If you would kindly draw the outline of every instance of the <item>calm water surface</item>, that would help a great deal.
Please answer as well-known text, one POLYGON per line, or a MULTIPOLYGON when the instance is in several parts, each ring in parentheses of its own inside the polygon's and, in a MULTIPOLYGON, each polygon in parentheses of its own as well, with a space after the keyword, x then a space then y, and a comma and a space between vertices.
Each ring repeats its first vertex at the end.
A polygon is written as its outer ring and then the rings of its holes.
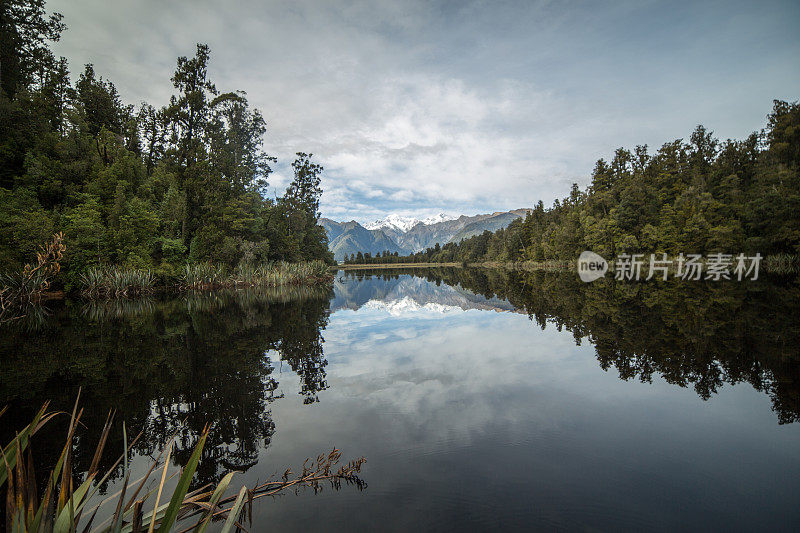
MULTIPOLYGON (((574 274, 441 270, 338 275, 332 287, 89 304, 77 301, 50 308, 50 315, 0 332, 0 403, 12 407, 0 422, 4 442, 48 398, 55 408, 69 408, 81 386, 87 426, 98 432, 109 408, 116 408, 132 432, 144 430, 135 465, 160 448, 175 429, 181 427, 176 464, 185 463, 205 422, 215 425, 198 474, 202 482, 235 468, 249 485, 337 446, 346 458, 363 455, 369 460, 361 472, 369 488, 299 492, 255 505, 253 530, 502 530, 798 530, 800 524, 800 290, 796 281, 778 280, 724 284, 579 282, 574 274)), ((61 434, 53 427, 53 437, 34 441, 40 461, 61 445, 61 434)), ((77 444, 78 467, 88 467, 93 449, 77 444)), ((121 431, 108 446, 122 449, 121 431)))

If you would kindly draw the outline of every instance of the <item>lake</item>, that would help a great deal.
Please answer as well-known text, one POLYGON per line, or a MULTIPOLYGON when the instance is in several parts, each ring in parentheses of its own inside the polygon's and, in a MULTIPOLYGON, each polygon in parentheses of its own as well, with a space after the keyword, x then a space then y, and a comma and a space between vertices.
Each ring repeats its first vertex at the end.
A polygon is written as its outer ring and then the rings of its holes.
MULTIPOLYGON (((609 278, 585 285, 572 273, 441 268, 425 270, 338 272, 331 286, 186 295, 182 297, 94 302, 71 300, 49 304, 49 311, 0 330, 0 404, 11 408, 0 420, 3 443, 48 399, 56 409, 70 410, 80 387, 90 443, 112 407, 131 433, 143 432, 134 466, 160 450, 174 430, 179 432, 174 464, 184 465, 205 423, 213 426, 198 472, 198 481, 212 481, 231 469, 244 472, 238 479, 250 485, 337 446, 345 459, 366 456, 362 475, 369 487, 299 491, 255 504, 253 530, 548 530, 798 530, 800 519, 800 285, 790 278, 739 282, 620 282, 609 278)), ((64 421, 33 441, 41 472, 63 444, 64 421)), ((94 447, 77 441, 75 469, 88 468, 94 447)), ((107 445, 108 466, 123 445, 119 427, 107 445)))

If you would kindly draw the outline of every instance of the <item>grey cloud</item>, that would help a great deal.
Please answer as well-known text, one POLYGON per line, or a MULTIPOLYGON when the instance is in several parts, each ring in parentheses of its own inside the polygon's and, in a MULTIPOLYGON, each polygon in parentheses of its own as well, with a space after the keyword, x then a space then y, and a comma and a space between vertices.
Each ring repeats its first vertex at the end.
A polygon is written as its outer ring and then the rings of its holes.
POLYGON ((476 212, 520 207, 566 195, 573 180, 584 185, 596 158, 610 156, 616 147, 648 143, 652 148, 687 134, 701 121, 722 137, 742 137, 762 126, 772 98, 796 99, 800 78, 799 6, 795 3, 777 1, 758 6, 745 3, 622 2, 602 4, 551 2, 465 2, 381 1, 191 2, 51 0, 49 8, 64 13, 69 28, 55 50, 69 58, 75 73, 86 62, 94 62, 98 72, 115 82, 126 101, 164 104, 173 90, 169 81, 177 55, 192 55, 195 42, 207 42, 212 48, 211 76, 221 90, 243 89, 268 120, 265 148, 281 160, 271 185, 279 193, 288 181, 288 165, 297 150, 312 152, 326 168, 324 214, 364 219, 389 212, 423 213, 432 209, 476 212))

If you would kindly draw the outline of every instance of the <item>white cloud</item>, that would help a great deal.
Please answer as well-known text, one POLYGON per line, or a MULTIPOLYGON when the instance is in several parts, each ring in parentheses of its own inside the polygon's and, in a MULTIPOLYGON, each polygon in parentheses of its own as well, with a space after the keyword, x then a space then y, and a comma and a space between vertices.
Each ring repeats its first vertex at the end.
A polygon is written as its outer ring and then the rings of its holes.
POLYGON ((686 134, 700 121, 724 137, 741 137, 760 127, 773 97, 796 98, 800 67, 793 59, 800 51, 800 40, 791 29, 798 18, 798 7, 779 2, 759 10, 740 6, 724 11, 691 4, 664 8, 657 3, 633 2, 599 8, 550 2, 440 4, 418 0, 349 1, 193 2, 51 0, 48 7, 64 13, 68 29, 55 51, 68 57, 75 73, 84 62, 94 62, 97 71, 115 82, 126 101, 165 104, 173 89, 169 81, 177 55, 192 55, 196 41, 210 44, 212 55, 209 74, 220 90, 245 89, 252 104, 261 109, 269 125, 264 147, 281 161, 270 185, 281 193, 291 173, 287 166, 297 151, 311 152, 326 167, 322 213, 365 220, 392 212, 420 216, 441 211, 470 213, 527 206, 566 195, 572 182, 586 183, 595 159, 612 155, 615 147, 646 143, 653 147, 686 134))

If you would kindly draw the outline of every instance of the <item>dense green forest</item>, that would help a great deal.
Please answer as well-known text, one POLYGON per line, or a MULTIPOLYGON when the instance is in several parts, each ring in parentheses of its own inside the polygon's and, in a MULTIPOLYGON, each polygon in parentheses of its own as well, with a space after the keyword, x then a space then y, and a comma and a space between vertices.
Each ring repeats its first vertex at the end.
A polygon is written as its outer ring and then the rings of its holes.
POLYGON ((265 187, 275 158, 266 155, 262 146, 266 123, 260 112, 249 107, 244 91, 222 92, 208 76, 210 49, 199 43, 193 57, 179 57, 171 80, 175 94, 161 108, 145 103, 136 106, 123 103, 113 83, 96 73, 92 65, 87 63, 73 85, 66 58, 56 58, 47 43, 57 41, 65 27, 59 14, 47 15, 44 0, 26 1, 11 0, 0 3, 0 271, 17 270, 35 257, 36 249, 56 232, 63 232, 66 249, 62 272, 67 282, 73 282, 89 266, 101 264, 153 270, 157 275, 174 276, 188 263, 211 262, 232 267, 278 260, 297 261, 320 259, 332 262, 324 229, 317 225, 322 167, 312 161, 310 154, 298 153, 293 165, 294 179, 282 198, 265 198, 265 187))
MULTIPOLYGON (((800 254, 800 104, 775 101, 765 129, 741 141, 731 140, 721 142, 702 126, 697 127, 687 143, 680 139, 665 144, 653 155, 646 146, 637 146, 633 151, 619 148, 610 163, 602 159, 596 163, 589 186, 584 191, 574 184, 569 196, 547 208, 540 201, 529 215, 493 233, 487 232, 463 241, 430 248, 407 257, 388 257, 391 262, 574 261, 583 250, 592 250, 609 259, 623 253, 697 253, 800 254)), ((363 262, 383 262, 373 257, 363 262)), ((359 262, 356 256, 348 261, 359 262)))

